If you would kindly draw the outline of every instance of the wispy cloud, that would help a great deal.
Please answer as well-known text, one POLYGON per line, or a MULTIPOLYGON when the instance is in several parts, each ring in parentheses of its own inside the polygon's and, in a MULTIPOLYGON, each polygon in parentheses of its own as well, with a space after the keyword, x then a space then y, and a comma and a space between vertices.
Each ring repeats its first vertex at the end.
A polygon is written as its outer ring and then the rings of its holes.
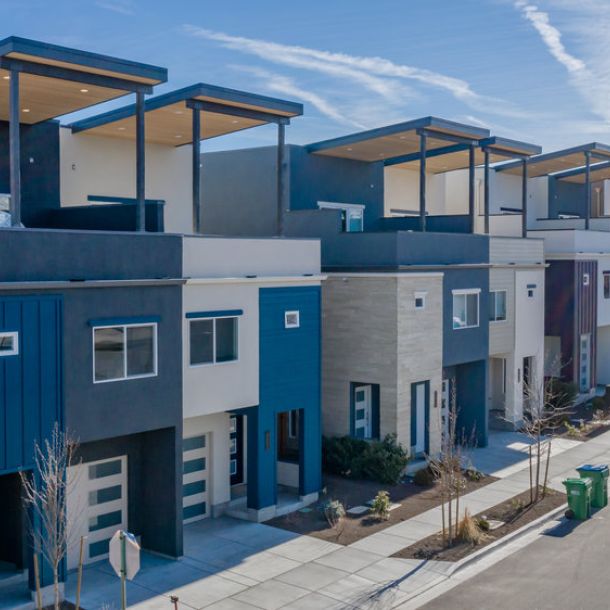
POLYGON ((487 113, 517 117, 523 117, 524 113, 505 101, 482 95, 476 92, 467 81, 440 73, 403 64, 398 64, 381 57, 356 56, 294 45, 289 45, 263 40, 231 35, 191 25, 184 25, 183 30, 189 35, 217 42, 226 48, 246 53, 273 63, 316 72, 352 81, 381 96, 391 103, 404 105, 407 100, 418 93, 408 86, 404 81, 430 88, 440 89, 472 108, 481 110, 487 113))
POLYGON ((540 10, 536 5, 530 4, 525 0, 516 0, 515 7, 521 11, 525 19, 529 21, 537 31, 553 57, 560 63, 571 73, 578 73, 586 70, 586 66, 583 61, 567 52, 561 40, 562 36, 560 31, 556 27, 551 24, 549 14, 540 10))
POLYGON ((285 95, 310 104, 316 108, 321 114, 334 121, 351 125, 360 129, 366 129, 365 125, 351 119, 337 107, 328 100, 316 93, 298 86, 294 79, 289 77, 268 71, 260 68, 248 66, 234 65, 232 68, 248 73, 262 80, 266 89, 280 95, 285 95))
POLYGON ((100 8, 114 12, 124 15, 134 15, 135 11, 132 2, 125 0, 96 0, 95 4, 100 8))
MULTIPOLYGON (((608 7, 604 7, 603 3, 581 0, 576 7, 573 2, 568 6, 573 10, 579 10, 580 34, 587 39, 598 33, 598 45, 595 53, 605 57, 601 64, 599 60, 588 62, 569 52, 562 40, 562 31, 551 22, 550 14, 524 0, 515 0, 514 5, 527 21, 531 23, 552 56, 568 72, 569 82, 587 102, 592 113, 602 119, 604 124, 598 126, 598 132, 606 132, 610 124, 610 108, 607 101, 610 97, 610 65, 606 58, 608 54, 601 51, 607 46, 608 7), (599 31, 599 24, 605 20, 606 27, 599 31)), ((558 1, 556 5, 566 7, 564 2, 558 1)))

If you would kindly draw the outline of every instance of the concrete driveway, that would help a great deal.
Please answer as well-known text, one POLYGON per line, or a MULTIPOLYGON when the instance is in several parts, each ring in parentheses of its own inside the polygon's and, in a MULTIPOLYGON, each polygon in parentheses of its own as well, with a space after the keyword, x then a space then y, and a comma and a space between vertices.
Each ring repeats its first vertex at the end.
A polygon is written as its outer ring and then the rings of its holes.
MULTIPOLYGON (((225 518, 202 521, 185 527, 185 556, 178 562, 147 553, 142 554, 142 570, 128 586, 128 605, 133 608, 171 610, 170 595, 178 595, 180 609, 289 609, 390 608, 399 604, 414 592, 444 578, 442 564, 389 558, 360 549, 345 547, 307 536, 302 536, 265 525, 225 518)), ((88 567, 84 572, 82 606, 87 610, 120 607, 120 583, 106 560, 88 567)), ((73 601, 76 577, 72 572, 68 578, 67 597, 73 601)))

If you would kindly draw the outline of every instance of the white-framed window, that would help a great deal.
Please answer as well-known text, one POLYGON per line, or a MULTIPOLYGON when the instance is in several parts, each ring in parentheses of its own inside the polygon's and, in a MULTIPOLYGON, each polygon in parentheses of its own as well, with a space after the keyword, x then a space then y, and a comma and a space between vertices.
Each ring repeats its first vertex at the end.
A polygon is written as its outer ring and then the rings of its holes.
POLYGON ((318 209, 333 209, 341 211, 342 229, 343 232, 363 232, 363 218, 365 206, 360 204, 340 203, 318 201, 318 209))
POLYGON ((415 309, 425 309, 426 305, 426 299, 427 293, 425 292, 415 292, 415 297, 414 301, 415 305, 415 309))
POLYGON ((490 292, 489 307, 489 320, 493 322, 504 321, 506 320, 506 316, 507 290, 496 290, 490 292))
POLYGON ((135 323, 118 325, 96 326, 92 328, 93 352, 93 377, 94 383, 99 383, 155 376, 157 375, 157 323, 135 323))
POLYGON ((0 357, 19 355, 19 337, 18 332, 9 331, 11 332, 2 331, 0 334, 0 357))
POLYGON ((198 366, 238 361, 238 316, 233 316, 221 317, 195 318, 189 319, 189 330, 190 366, 198 366))
POLYGON ((477 327, 479 326, 479 301, 480 289, 466 289, 462 290, 453 290, 453 329, 463 329, 477 327))
POLYGON ((285 311, 285 328, 289 329, 292 328, 300 328, 300 313, 297 309, 292 311, 285 311))

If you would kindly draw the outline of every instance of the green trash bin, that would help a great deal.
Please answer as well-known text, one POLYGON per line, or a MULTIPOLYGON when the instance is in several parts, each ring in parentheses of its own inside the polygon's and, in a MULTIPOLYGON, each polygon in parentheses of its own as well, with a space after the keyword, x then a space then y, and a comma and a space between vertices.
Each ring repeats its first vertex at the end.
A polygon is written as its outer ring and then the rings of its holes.
POLYGON ((591 503, 592 507, 599 508, 605 507, 608 503, 608 482, 609 470, 608 466, 604 464, 594 465, 586 464, 576 469, 579 473, 581 478, 586 478, 591 479, 592 483, 591 503))
POLYGON ((568 478, 562 482, 566 488, 566 492, 568 497, 568 505, 573 517, 579 520, 584 520, 588 519, 591 513, 591 495, 592 481, 588 478, 568 478))

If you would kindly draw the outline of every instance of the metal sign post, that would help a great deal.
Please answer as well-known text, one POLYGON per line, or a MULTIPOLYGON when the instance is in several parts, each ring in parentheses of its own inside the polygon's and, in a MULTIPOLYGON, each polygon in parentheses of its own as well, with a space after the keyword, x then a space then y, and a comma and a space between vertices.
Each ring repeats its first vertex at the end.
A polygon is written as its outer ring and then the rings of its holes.
POLYGON ((121 609, 126 610, 127 605, 126 602, 126 548, 125 533, 121 530, 119 539, 121 544, 121 609))
POLYGON ((120 530, 115 533, 110 542, 109 547, 109 560, 111 565, 121 580, 121 610, 126 610, 127 606, 126 597, 126 581, 134 578, 140 568, 140 548, 133 534, 120 530))

